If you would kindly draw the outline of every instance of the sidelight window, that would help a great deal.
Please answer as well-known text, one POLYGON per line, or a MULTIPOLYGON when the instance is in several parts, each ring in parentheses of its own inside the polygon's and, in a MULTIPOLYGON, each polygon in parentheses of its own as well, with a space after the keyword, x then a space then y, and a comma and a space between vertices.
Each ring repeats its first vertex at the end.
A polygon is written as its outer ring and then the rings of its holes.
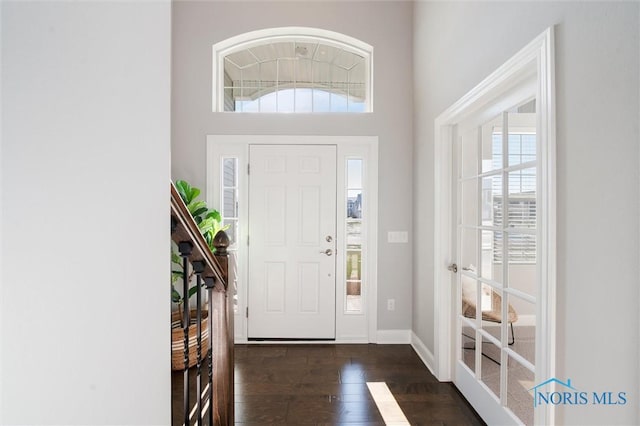
POLYGON ((223 225, 228 226, 226 232, 230 240, 230 249, 236 249, 239 224, 238 205, 238 159, 234 157, 223 157, 222 162, 221 174, 222 190, 222 209, 223 225))
POLYGON ((346 210, 345 214, 346 236, 346 299, 345 313, 360 313, 363 309, 363 257, 363 217, 363 160, 359 158, 346 159, 346 210))

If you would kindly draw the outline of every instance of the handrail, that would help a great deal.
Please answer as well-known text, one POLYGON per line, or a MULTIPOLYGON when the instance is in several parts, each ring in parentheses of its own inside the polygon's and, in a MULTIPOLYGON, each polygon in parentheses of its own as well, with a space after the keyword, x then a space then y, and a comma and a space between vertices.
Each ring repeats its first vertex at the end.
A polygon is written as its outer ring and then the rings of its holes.
POLYGON ((189 258, 189 262, 200 261, 204 261, 204 267, 203 278, 211 277, 215 278, 216 285, 225 287, 218 290, 226 290, 227 286, 226 275, 218 261, 209 248, 204 238, 173 183, 171 183, 171 198, 172 240, 178 244, 185 241, 190 241, 193 245, 193 250, 189 258))
MULTIPOLYGON (((234 373, 233 363, 234 355, 233 297, 229 295, 229 255, 227 251, 229 239, 224 231, 219 231, 214 238, 215 255, 211 250, 175 186, 171 182, 171 237, 178 247, 182 261, 182 291, 183 299, 182 330, 178 336, 183 342, 176 345, 182 353, 175 369, 182 369, 182 403, 180 407, 172 409, 172 424, 177 425, 191 425, 195 415, 195 424, 199 426, 206 424, 213 426, 233 425, 234 421, 233 377, 234 373), (192 341, 193 337, 189 296, 191 281, 190 269, 195 276, 196 299, 195 314, 195 346, 192 341), (196 361, 195 370, 195 403, 192 399, 189 367, 194 365, 192 361, 196 361), (203 308, 202 287, 207 291, 207 310, 203 308), (207 330, 202 330, 206 312, 207 330), (191 353, 195 347, 195 354, 191 353)), ((180 388, 172 383, 172 389, 180 388)))

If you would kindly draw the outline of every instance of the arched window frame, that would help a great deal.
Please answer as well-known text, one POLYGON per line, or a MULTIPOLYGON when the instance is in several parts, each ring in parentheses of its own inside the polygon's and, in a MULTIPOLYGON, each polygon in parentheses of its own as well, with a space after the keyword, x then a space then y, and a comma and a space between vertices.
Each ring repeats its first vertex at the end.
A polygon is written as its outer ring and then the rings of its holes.
POLYGON ((224 58, 228 55, 238 51, 256 46, 264 43, 294 40, 300 41, 319 42, 342 48, 363 57, 365 68, 365 94, 366 98, 364 112, 373 112, 373 47, 361 40, 336 32, 321 29, 304 27, 282 27, 254 31, 235 36, 217 43, 213 45, 212 88, 212 112, 224 112, 224 58))

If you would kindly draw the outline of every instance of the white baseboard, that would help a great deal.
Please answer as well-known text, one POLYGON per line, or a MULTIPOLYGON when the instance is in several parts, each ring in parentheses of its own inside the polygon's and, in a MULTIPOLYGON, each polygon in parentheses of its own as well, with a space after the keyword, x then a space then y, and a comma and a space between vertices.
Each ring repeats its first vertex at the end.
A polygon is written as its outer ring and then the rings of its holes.
POLYGON ((257 340, 249 340, 243 337, 235 337, 234 344, 264 345, 275 344, 295 345, 298 344, 369 344, 368 338, 359 336, 353 337, 345 337, 337 338, 333 341, 329 340, 297 340, 293 341, 289 340, 269 340, 265 341, 257 340))
POLYGON ((414 349, 425 365, 433 375, 437 377, 434 370, 435 361, 434 356, 431 352, 421 340, 414 332, 411 332, 411 344, 414 349))
POLYGON ((367 337, 365 336, 341 336, 336 338, 335 343, 338 344, 366 344, 370 343, 367 337))
POLYGON ((411 344, 411 330, 377 330, 377 344, 411 344))

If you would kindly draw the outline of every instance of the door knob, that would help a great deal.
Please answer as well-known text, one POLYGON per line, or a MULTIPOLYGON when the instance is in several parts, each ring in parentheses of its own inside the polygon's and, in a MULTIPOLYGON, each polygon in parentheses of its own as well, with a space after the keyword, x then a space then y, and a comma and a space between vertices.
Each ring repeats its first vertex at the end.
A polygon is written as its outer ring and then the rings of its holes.
POLYGON ((448 266, 448 270, 453 272, 457 274, 458 268, 456 263, 454 263, 448 266))
POLYGON ((331 256, 333 253, 332 249, 326 249, 325 251, 321 251, 319 252, 328 256, 331 256))

